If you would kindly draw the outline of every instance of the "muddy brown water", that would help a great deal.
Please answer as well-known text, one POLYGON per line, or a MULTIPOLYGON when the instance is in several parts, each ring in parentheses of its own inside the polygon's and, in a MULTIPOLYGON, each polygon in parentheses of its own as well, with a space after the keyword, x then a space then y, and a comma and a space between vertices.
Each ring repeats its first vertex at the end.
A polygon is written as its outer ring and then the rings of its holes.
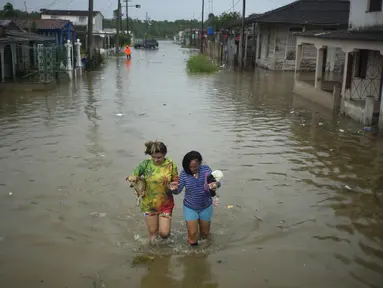
POLYGON ((162 42, 158 51, 133 51, 133 61, 111 58, 104 68, 68 85, 61 85, 54 92, 9 94, 0 96, 0 287, 302 287, 373 288, 383 287, 383 179, 383 149, 381 139, 358 133, 360 127, 349 120, 335 116, 292 93, 293 74, 258 70, 250 74, 226 70, 210 76, 193 76, 186 74, 185 63, 189 52, 171 43, 162 42), (215 209, 211 242, 191 251, 185 244, 186 232, 182 217, 182 195, 176 197, 171 240, 154 247, 148 247, 143 217, 136 207, 133 192, 123 180, 143 158, 144 142, 150 139, 161 139, 168 145, 169 155, 180 167, 183 155, 191 149, 199 150, 211 168, 224 170, 223 186, 220 192, 220 206, 215 209), (146 263, 131 265, 137 255, 152 255, 154 259, 146 263))

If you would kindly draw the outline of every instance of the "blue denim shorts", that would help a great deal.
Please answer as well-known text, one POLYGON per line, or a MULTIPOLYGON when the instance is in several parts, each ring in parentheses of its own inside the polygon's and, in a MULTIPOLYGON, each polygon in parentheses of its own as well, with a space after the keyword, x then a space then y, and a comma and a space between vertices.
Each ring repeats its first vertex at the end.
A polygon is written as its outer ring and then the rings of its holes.
POLYGON ((210 205, 210 206, 202 210, 194 210, 184 206, 183 210, 184 218, 185 221, 201 220, 210 222, 212 218, 213 210, 213 205, 210 205))

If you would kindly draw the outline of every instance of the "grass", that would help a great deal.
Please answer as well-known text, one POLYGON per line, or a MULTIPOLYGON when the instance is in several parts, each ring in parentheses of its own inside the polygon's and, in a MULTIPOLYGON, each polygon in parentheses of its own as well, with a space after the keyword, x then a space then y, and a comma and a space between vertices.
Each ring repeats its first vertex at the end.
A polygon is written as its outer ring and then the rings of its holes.
POLYGON ((190 57, 187 63, 187 67, 190 72, 195 73, 213 73, 218 71, 219 70, 219 66, 217 65, 209 59, 210 58, 205 55, 199 54, 198 55, 194 55, 190 57))
POLYGON ((189 44, 190 45, 182 45, 181 48, 192 49, 190 48, 195 48, 195 47, 189 44))

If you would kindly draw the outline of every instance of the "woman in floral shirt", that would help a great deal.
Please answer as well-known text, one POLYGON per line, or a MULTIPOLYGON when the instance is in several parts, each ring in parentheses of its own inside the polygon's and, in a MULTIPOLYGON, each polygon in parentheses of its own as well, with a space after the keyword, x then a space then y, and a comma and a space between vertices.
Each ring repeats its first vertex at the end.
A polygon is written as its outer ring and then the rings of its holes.
POLYGON ((178 173, 176 164, 171 159, 167 157, 167 148, 164 143, 158 141, 154 142, 151 141, 144 144, 146 147, 145 154, 151 156, 150 158, 143 161, 135 168, 131 176, 136 177, 144 176, 146 183, 146 194, 141 201, 140 208, 144 213, 149 232, 151 243, 159 234, 162 238, 166 238, 170 235, 171 220, 174 203, 173 195, 169 189, 169 184, 172 182, 178 182, 178 173))

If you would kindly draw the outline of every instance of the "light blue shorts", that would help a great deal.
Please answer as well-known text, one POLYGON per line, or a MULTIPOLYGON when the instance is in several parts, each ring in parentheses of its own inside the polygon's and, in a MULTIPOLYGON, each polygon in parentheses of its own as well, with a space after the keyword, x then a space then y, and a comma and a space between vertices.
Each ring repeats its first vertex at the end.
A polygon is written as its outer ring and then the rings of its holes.
POLYGON ((194 210, 184 206, 183 210, 184 218, 185 221, 201 220, 210 222, 212 218, 213 212, 213 205, 210 205, 210 206, 202 210, 194 210))

